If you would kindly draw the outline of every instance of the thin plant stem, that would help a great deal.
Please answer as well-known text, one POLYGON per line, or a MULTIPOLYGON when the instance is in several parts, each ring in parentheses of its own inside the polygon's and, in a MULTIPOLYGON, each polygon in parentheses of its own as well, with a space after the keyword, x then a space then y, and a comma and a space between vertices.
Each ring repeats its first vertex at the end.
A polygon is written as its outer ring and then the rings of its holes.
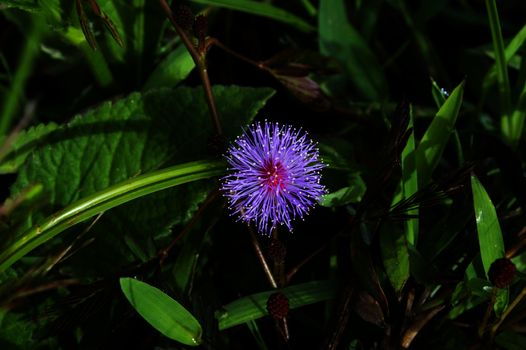
POLYGON ((159 0, 161 7, 184 44, 198 69, 203 86, 207 103, 217 135, 221 136, 223 134, 218 112, 213 94, 206 63, 206 46, 200 53, 196 48, 184 30, 180 26, 175 19, 175 18, 169 4, 164 0, 159 0))
POLYGON ((478 331, 478 335, 481 339, 486 330, 489 318, 490 318, 494 305, 496 297, 497 289, 493 288, 491 296, 490 301, 488 304, 485 314, 481 323, 479 326, 478 331))
POLYGON ((247 225, 250 236, 250 239, 254 249, 257 257, 269 282, 273 289, 277 289, 278 285, 274 276, 271 271, 268 263, 265 257, 261 248, 258 240, 255 233, 254 234, 253 228, 249 225, 247 225))

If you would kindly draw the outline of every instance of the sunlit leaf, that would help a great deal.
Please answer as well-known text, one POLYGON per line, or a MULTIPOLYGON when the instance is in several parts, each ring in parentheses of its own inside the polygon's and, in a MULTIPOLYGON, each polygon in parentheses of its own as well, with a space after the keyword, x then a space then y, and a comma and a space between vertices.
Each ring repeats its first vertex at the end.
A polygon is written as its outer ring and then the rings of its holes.
POLYGON ((202 342, 202 331, 201 326, 194 316, 179 303, 160 290, 143 282, 130 278, 121 278, 120 281, 121 290, 135 310, 154 328, 167 337, 187 345, 196 346, 202 342))

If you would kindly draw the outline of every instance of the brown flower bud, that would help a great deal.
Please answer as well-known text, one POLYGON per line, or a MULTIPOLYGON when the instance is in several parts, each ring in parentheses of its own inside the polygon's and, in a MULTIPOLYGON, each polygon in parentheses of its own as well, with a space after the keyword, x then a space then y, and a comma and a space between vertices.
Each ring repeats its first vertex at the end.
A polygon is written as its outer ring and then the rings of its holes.
POLYGON ((176 21, 183 30, 187 31, 191 30, 194 22, 194 15, 191 9, 191 8, 186 5, 182 4, 176 4, 173 12, 176 21))
POLYGON ((505 258, 501 258, 496 260, 492 263, 488 272, 488 277, 492 284, 499 288, 505 288, 509 286, 512 282, 516 274, 516 267, 510 259, 505 258))
POLYGON ((198 15, 195 19, 193 25, 193 29, 194 35, 201 43, 205 40, 208 30, 208 20, 206 16, 202 15, 198 15))
POLYGON ((289 311, 289 300, 282 292, 277 292, 270 295, 267 301, 267 309, 271 317, 275 319, 281 319, 287 316, 289 311))

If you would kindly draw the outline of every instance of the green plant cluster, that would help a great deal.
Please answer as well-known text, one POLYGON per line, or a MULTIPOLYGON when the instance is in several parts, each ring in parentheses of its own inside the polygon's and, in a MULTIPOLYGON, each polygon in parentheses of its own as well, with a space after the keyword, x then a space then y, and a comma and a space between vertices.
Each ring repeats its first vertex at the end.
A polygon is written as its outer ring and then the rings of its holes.
POLYGON ((0 0, 0 281, 0 349, 320 349, 522 349, 526 347, 526 194, 524 124, 526 116, 526 4, 520 1, 364 0, 0 0), (304 129, 317 142, 325 167, 322 180, 328 192, 304 220, 295 220, 293 234, 280 226, 271 237, 258 235, 254 228, 230 215, 221 188, 221 179, 229 170, 223 156, 228 146, 253 120, 270 120, 304 129), (267 301, 278 292, 279 296, 280 317, 268 314, 267 301))

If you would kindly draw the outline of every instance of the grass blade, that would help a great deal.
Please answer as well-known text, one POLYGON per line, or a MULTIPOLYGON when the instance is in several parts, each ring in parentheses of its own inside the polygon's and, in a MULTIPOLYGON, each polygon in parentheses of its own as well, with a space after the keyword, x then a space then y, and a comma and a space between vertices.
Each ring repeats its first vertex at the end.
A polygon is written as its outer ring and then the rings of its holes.
POLYGON ((154 328, 167 337, 187 345, 196 346, 201 343, 202 329, 200 324, 191 313, 175 300, 160 290, 143 282, 130 278, 121 278, 120 281, 121 290, 135 310, 154 328))
POLYGON ((463 95, 463 90, 464 82, 455 88, 439 110, 423 136, 416 150, 416 166, 418 174, 418 184, 419 188, 423 188, 430 180, 432 174, 439 162, 450 135, 452 133, 462 103, 463 95))
POLYGON ((225 172, 225 164, 221 161, 197 161, 182 164, 139 176, 119 183, 76 202, 42 221, 25 232, 19 238, 4 249, 0 255, 0 272, 5 270, 29 252, 57 235, 71 226, 88 219, 100 213, 137 198, 165 189, 182 184, 221 175, 225 172))
POLYGON ((496 63, 497 77, 499 96, 501 104, 501 131, 505 140, 511 144, 513 144, 512 135, 513 132, 509 114, 511 110, 511 92, 505 55, 504 45, 498 13, 496 5, 496 0, 485 0, 485 2, 488 14, 488 18, 491 31, 496 63))
MULTIPOLYGON (((249 321, 258 319, 268 314, 266 307, 267 300, 270 295, 277 291, 273 290, 243 297, 223 306, 222 309, 216 312, 216 317, 219 323, 219 329, 224 330, 249 321)), ((288 287, 280 291, 288 297, 290 309, 294 309, 303 306, 330 299, 334 297, 335 292, 334 285, 327 281, 314 281, 288 287)))

